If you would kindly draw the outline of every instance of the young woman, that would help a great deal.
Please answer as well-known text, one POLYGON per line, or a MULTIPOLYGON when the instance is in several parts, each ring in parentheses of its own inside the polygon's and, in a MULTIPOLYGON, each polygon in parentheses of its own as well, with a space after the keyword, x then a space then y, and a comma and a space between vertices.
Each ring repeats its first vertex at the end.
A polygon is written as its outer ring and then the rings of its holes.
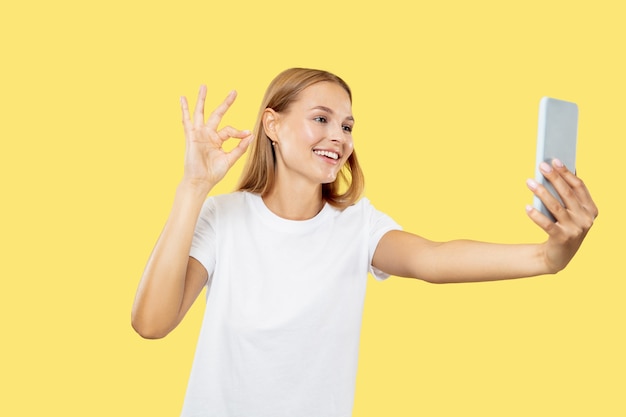
POLYGON ((416 278, 434 283, 500 280, 559 272, 573 257, 599 213, 585 185, 558 161, 540 167, 566 203, 564 208, 540 185, 529 179, 528 186, 554 214, 556 223, 530 207, 527 215, 549 235, 544 244, 504 245, 467 241, 433 242, 402 230, 392 219, 377 210, 363 197, 363 176, 353 148, 352 131, 354 124, 349 87, 341 78, 324 71, 296 68, 279 73, 267 89, 254 132, 227 127, 218 129, 221 119, 236 98, 234 92, 204 121, 205 86, 201 87, 192 117, 185 97, 181 101, 186 144, 184 176, 177 189, 172 211, 151 255, 138 289, 132 313, 132 325, 143 338, 162 338, 178 325, 202 289, 207 286, 207 305, 183 409, 182 416, 229 417, 348 417, 352 409, 361 318, 367 272, 380 280, 392 275, 416 278), (209 193, 251 144, 252 149, 237 192, 207 198, 209 193), (229 153, 221 148, 231 137, 240 141, 229 153))

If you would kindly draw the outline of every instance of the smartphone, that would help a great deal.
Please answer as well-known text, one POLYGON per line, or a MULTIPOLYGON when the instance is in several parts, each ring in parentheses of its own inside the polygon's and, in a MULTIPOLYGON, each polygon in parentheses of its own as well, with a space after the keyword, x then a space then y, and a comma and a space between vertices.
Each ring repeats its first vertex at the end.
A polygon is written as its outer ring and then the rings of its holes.
MULTIPOLYGON (((553 159, 559 158, 570 171, 575 173, 576 151, 578 123, 578 107, 575 103, 548 97, 544 97, 540 100, 535 168, 535 180, 546 187, 559 201, 563 206, 563 202, 553 187, 540 171, 539 166, 542 161, 551 164, 553 159)), ((533 204, 536 209, 554 221, 554 217, 536 195, 533 204)))

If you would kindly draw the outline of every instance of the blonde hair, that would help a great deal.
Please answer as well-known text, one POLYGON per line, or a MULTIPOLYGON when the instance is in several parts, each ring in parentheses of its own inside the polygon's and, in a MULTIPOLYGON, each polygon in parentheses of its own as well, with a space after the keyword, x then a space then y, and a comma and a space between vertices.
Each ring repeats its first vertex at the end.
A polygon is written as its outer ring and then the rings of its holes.
MULTIPOLYGON (((238 191, 247 191, 263 195, 273 187, 275 180, 275 156, 271 141, 264 130, 263 123, 263 115, 266 109, 272 109, 278 113, 287 111, 290 105, 296 100, 301 91, 314 84, 321 82, 331 82, 340 86, 345 90, 352 102, 352 95, 349 86, 339 77, 327 71, 302 68, 291 68, 280 73, 270 84, 267 89, 260 108, 255 128, 255 137, 245 166, 237 187, 238 191)), ((338 208, 343 209, 355 203, 360 197, 364 188, 364 177, 354 150, 333 182, 322 185, 322 198, 329 204, 338 208)))

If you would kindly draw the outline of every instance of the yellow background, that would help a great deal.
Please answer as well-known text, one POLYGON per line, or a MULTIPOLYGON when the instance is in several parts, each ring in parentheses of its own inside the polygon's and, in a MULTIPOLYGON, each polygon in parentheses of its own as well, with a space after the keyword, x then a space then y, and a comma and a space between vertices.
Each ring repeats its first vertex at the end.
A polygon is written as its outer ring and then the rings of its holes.
MULTIPOLYGON (((409 230, 437 240, 465 238, 503 242, 542 241, 543 233, 525 216, 524 207, 532 198, 523 181, 533 175, 538 101, 544 95, 576 101, 580 108, 578 172, 595 195, 601 214, 576 259, 558 276, 485 284, 438 286, 397 278, 368 286, 354 416, 626 416, 624 269, 624 156, 626 149, 625 13, 621 1, 387 1, 383 2, 335 1, 114 1, 109 2, 61 1, 6 2, 0 9, 0 139, 1 216, 0 311, 2 346, 0 361, 0 416, 176 416, 180 411, 204 303, 197 303, 181 326, 163 341, 146 341, 135 335, 129 324, 130 308, 142 269, 168 213, 182 166, 184 145, 179 112, 179 95, 194 97, 201 82, 209 85, 209 107, 213 107, 234 87, 240 96, 225 122, 240 128, 252 128, 262 93, 272 77, 289 66, 305 66, 328 69, 344 77, 354 89, 355 140, 366 174, 368 198, 409 230)), ((239 164, 217 191, 230 191, 239 173, 239 164)))

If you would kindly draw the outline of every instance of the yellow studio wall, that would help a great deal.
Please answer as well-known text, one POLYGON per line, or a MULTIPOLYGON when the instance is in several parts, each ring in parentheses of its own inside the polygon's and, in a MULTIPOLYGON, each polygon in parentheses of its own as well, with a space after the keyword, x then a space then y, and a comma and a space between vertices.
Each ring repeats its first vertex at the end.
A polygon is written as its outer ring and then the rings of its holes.
MULTIPOLYGON (((289 66, 307 66, 331 70, 345 78, 354 90, 355 145, 364 166, 369 200, 409 230, 435 240, 465 238, 511 243, 543 240, 543 233, 527 218, 523 207, 532 200, 524 180, 533 174, 538 102, 545 95, 578 102, 580 109, 578 174, 586 181, 601 211, 579 255, 558 276, 485 284, 436 286, 395 277, 381 284, 370 279, 366 302, 354 416, 626 416, 624 271, 623 160, 626 151, 625 105, 624 6, 618 1, 583 2, 536 0, 515 3, 492 1, 403 2, 219 2, 86 2, 62 1, 3 4, 0 19, 2 74, 0 78, 0 171, 2 200, 0 220, 0 311, 2 334, 0 365, 0 416, 177 416, 181 406, 204 305, 200 299, 180 327, 163 341, 143 341, 130 329, 129 318, 134 292, 148 256, 165 221, 182 168, 184 145, 178 100, 181 94, 194 99, 201 82, 209 86, 208 108, 212 108, 233 88, 240 94, 224 123, 251 129, 263 91, 273 76, 289 66)), ((237 165, 216 192, 231 190, 242 164, 237 165)))

